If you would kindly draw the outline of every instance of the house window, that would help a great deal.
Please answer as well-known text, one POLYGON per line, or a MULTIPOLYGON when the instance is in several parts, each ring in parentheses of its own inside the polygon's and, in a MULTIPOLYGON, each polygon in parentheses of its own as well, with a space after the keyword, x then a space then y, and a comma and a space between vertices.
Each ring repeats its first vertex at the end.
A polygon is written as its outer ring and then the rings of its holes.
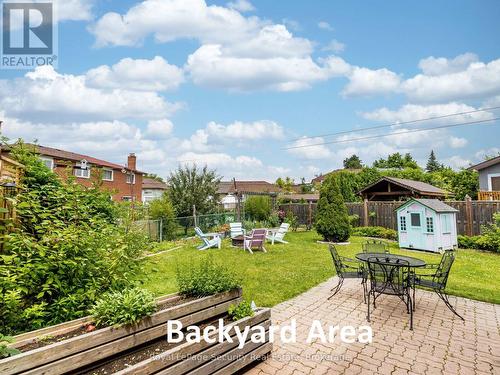
POLYGON ((87 169, 75 168, 74 173, 75 176, 81 178, 90 178, 90 169, 87 169))
POLYGON ((44 165, 51 170, 53 170, 54 166, 54 160, 51 158, 42 157, 40 158, 44 165))
POLYGON ((129 202, 133 201, 132 200, 132 197, 130 196, 123 196, 122 199, 122 201, 129 202))
POLYGON ((434 233, 433 217, 427 217, 426 220, 426 229, 427 233, 434 233))
POLYGON ((449 233, 451 233, 451 215, 447 214, 444 214, 440 217, 442 217, 442 232, 446 234, 449 233))
POLYGON ((127 173, 126 180, 127 183, 130 184, 135 184, 135 174, 131 173, 127 173))
POLYGON ((404 216, 400 216, 400 230, 402 231, 406 231, 407 229, 406 217, 404 216))
POLYGON ((411 226, 414 227, 420 227, 421 225, 420 218, 420 214, 418 213, 412 213, 410 214, 411 222, 411 226))
POLYGON ((102 174, 102 179, 105 181, 113 181, 113 170, 111 169, 103 169, 102 174))

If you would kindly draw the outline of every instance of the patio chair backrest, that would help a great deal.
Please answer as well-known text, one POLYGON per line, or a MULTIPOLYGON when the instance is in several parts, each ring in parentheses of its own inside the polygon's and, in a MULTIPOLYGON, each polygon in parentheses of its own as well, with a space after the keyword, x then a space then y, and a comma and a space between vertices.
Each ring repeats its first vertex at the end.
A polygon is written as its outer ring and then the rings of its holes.
POLYGON ((433 281, 437 284, 443 289, 446 287, 447 282, 450 271, 455 259, 455 251, 451 250, 448 250, 444 252, 439 265, 433 278, 433 281))
POLYGON ((329 250, 331 254, 335 270, 336 270, 337 275, 342 275, 343 271, 343 266, 342 262, 334 245, 332 244, 329 245, 329 250))
POLYGON ((209 241, 208 240, 201 229, 199 227, 195 227, 195 232, 198 237, 203 241, 205 245, 209 245, 209 241))
POLYGON ((374 240, 369 240, 362 244, 362 248, 363 252, 368 253, 389 253, 388 248, 386 243, 382 241, 374 240))
POLYGON ((275 238, 280 239, 282 240, 287 232, 290 226, 290 224, 288 223, 282 223, 276 233, 275 238))
POLYGON ((369 257, 367 260, 371 286, 374 291, 379 294, 404 295, 406 290, 409 286, 410 281, 409 279, 410 271, 409 262, 404 260, 392 261, 382 256, 378 256, 374 257, 369 257))
POLYGON ((229 224, 230 226, 230 234, 231 238, 233 238, 237 236, 244 235, 244 230, 241 222, 234 222, 229 224))
POLYGON ((257 248, 261 249, 265 243, 267 230, 265 229, 254 229, 251 234, 250 239, 250 248, 257 248))

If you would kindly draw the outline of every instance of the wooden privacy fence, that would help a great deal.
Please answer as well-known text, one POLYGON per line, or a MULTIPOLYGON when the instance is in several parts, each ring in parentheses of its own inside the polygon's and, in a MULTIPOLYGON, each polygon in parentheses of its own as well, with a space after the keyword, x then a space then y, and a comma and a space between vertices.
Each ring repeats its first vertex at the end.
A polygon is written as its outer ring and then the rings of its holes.
MULTIPOLYGON (((457 226, 458 234, 473 235, 477 235, 481 234, 481 226, 493 223, 493 214, 500 211, 500 201, 478 201, 466 200, 464 201, 446 201, 447 204, 458 210, 457 215, 457 226)), ((397 225, 395 209, 404 202, 370 201, 361 202, 345 203, 348 209, 349 215, 356 215, 360 218, 352 224, 355 226, 379 226, 392 229, 397 230, 397 225)), ((309 204, 291 203, 281 205, 278 207, 286 212, 291 211, 298 219, 299 225, 305 225, 309 227, 313 225, 317 208, 317 204, 313 203, 309 204)))

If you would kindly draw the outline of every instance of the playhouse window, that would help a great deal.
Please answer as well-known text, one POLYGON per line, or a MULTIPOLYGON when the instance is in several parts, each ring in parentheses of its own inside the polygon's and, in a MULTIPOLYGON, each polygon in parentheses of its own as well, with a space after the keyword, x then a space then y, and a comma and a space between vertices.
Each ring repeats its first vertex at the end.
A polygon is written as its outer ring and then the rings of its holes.
POLYGON ((404 216, 400 216, 400 229, 401 231, 405 231, 407 230, 406 217, 404 216))
POLYGON ((433 218, 431 217, 427 217, 426 220, 426 225, 427 233, 434 233, 433 218))
POLYGON ((420 214, 418 213, 412 213, 410 214, 411 218, 411 226, 414 227, 420 227, 421 225, 420 218, 420 214))

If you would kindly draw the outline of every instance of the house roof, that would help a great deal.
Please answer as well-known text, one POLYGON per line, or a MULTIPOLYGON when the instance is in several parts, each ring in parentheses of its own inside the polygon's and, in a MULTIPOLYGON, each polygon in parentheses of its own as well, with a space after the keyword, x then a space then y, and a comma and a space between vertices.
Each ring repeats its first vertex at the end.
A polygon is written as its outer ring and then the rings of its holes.
POLYGON ((319 200, 319 194, 315 193, 307 193, 303 194, 294 193, 290 194, 286 194, 279 196, 282 198, 292 200, 301 201, 299 200, 311 201, 315 201, 319 200))
POLYGON ((500 156, 496 156, 498 157, 495 157, 477 164, 470 167, 467 169, 471 169, 479 171, 481 170, 497 164, 500 164, 500 156))
POLYGON ((375 182, 369 185, 362 189, 358 193, 360 194, 370 189, 384 180, 400 186, 407 189, 423 194, 444 195, 451 194, 451 193, 424 182, 398 178, 390 177, 386 176, 375 182))
MULTIPOLYGON (((36 152, 42 155, 46 156, 74 161, 80 161, 84 159, 91 164, 103 167, 122 170, 123 169, 130 170, 127 166, 114 163, 99 159, 86 155, 76 153, 59 149, 38 145, 30 145, 34 147, 36 152)), ((139 171, 135 170, 134 172, 143 173, 139 171)))
POLYGON ((333 174, 342 171, 346 171, 354 173, 358 173, 362 171, 362 169, 358 169, 340 168, 342 169, 337 169, 327 173, 317 176, 311 180, 311 183, 319 183, 323 182, 325 178, 331 174, 333 174))
POLYGON ((236 189, 233 181, 220 181, 218 189, 218 194, 231 194, 236 192, 236 191, 240 192, 261 193, 276 193, 280 191, 280 188, 274 184, 270 183, 266 181, 236 181, 236 189))
POLYGON ((415 201, 420 203, 425 206, 439 213, 453 212, 457 212, 460 211, 450 206, 439 200, 435 199, 422 199, 412 198, 396 209, 397 210, 398 210, 410 204, 415 201))
POLYGON ((167 190, 169 186, 165 183, 151 178, 148 178, 144 177, 142 183, 142 188, 144 189, 148 189, 167 190))

